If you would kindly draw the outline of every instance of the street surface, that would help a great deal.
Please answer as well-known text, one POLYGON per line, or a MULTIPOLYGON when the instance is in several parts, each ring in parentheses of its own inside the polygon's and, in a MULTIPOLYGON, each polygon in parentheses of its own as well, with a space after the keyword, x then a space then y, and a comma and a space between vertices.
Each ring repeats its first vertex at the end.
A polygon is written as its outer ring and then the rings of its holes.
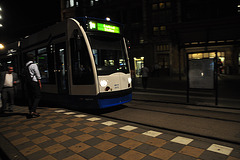
MULTIPOLYGON (((99 111, 85 111, 61 108, 54 108, 57 106, 45 106, 38 109, 41 114, 40 118, 27 119, 26 114, 28 111, 27 107, 21 106, 16 106, 14 112, 1 115, 0 120, 0 138, 1 142, 0 147, 10 159, 28 159, 32 160, 37 159, 62 159, 66 160, 79 159, 97 159, 118 159, 135 160, 139 159, 148 160, 156 159, 183 160, 240 160, 239 114, 239 110, 194 106, 179 104, 164 103, 139 100, 134 100, 130 103, 99 111)), ((140 98, 134 91, 133 98, 135 99, 140 98)))

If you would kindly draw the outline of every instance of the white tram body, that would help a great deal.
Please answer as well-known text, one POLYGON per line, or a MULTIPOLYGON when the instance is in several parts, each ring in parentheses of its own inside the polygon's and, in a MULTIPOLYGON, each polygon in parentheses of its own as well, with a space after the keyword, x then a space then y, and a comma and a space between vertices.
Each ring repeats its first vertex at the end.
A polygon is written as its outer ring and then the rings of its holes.
POLYGON ((132 97, 132 89, 130 69, 129 59, 125 40, 121 33, 122 29, 121 25, 115 22, 108 21, 84 17, 82 18, 71 18, 64 22, 59 23, 42 30, 21 40, 20 46, 18 50, 22 64, 17 65, 19 66, 25 66, 24 57, 28 54, 34 54, 36 58, 35 60, 39 67, 41 73, 43 86, 42 91, 43 95, 43 99, 61 104, 83 107, 94 108, 92 107, 104 108, 122 104, 131 101, 132 97))

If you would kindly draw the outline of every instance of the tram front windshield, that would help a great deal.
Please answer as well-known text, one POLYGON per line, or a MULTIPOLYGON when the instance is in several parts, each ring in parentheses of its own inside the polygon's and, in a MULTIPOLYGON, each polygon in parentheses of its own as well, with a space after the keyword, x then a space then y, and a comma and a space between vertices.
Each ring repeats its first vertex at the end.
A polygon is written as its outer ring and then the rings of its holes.
POLYGON ((94 58, 96 67, 97 69, 98 75, 107 75, 112 74, 118 72, 129 73, 129 68, 126 54, 123 39, 119 37, 118 38, 97 36, 95 35, 91 35, 93 36, 89 36, 90 41, 94 58))

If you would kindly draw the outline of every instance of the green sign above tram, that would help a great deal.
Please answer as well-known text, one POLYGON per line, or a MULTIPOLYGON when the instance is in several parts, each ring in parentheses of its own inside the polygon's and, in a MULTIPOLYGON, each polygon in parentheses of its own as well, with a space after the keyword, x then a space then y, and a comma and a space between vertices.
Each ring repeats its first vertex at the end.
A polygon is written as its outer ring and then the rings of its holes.
POLYGON ((89 28, 90 30, 99 31, 114 33, 120 34, 120 27, 113 25, 102 23, 91 21, 89 23, 89 28))

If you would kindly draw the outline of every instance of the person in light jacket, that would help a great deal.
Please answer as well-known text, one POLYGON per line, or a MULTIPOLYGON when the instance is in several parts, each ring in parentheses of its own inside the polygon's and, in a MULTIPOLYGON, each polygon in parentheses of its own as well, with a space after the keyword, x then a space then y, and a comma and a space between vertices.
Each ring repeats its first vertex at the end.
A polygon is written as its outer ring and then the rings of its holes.
POLYGON ((28 61, 26 64, 26 66, 30 74, 31 80, 26 82, 27 92, 28 97, 29 109, 30 117, 39 117, 40 115, 40 114, 36 112, 36 110, 40 101, 41 97, 41 90, 42 86, 41 81, 41 77, 37 64, 33 63, 34 57, 31 53, 30 55, 27 55, 27 59, 28 61))
POLYGON ((9 102, 8 111, 13 112, 14 98, 15 93, 15 89, 16 85, 21 81, 19 81, 17 73, 13 72, 13 67, 9 66, 11 67, 8 67, 8 71, 2 72, 0 75, 0 91, 2 95, 2 105, 1 110, 0 112, 3 113, 6 109, 6 107, 8 99, 9 97, 9 102))

